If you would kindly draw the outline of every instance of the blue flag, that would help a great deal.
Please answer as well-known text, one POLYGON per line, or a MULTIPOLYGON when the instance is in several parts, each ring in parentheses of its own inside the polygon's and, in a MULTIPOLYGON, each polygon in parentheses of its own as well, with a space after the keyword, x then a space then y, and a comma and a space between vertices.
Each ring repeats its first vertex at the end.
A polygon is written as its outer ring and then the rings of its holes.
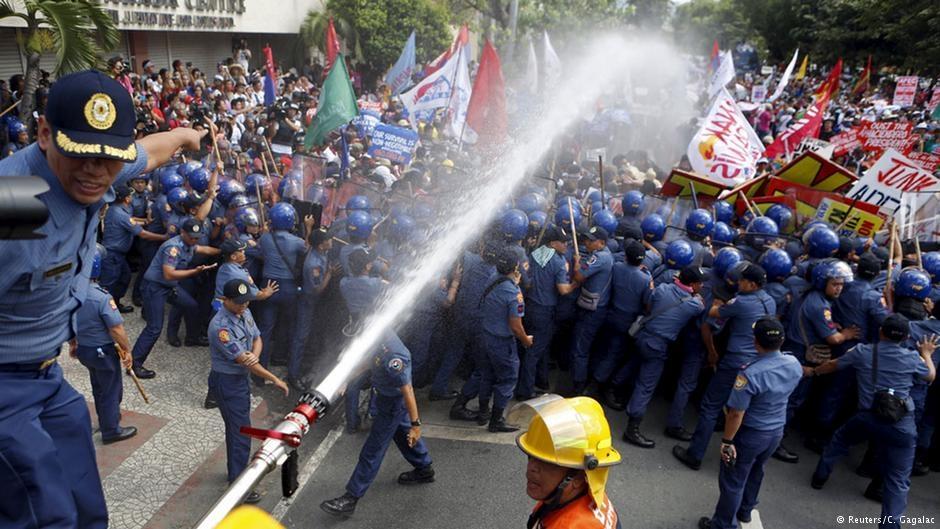
POLYGON ((404 47, 400 56, 385 78, 385 82, 389 87, 393 96, 399 94, 412 85, 412 76, 416 68, 415 49, 415 32, 412 31, 404 47))
POLYGON ((349 162, 349 148, 348 143, 344 129, 341 133, 340 173, 343 179, 348 178, 349 162))

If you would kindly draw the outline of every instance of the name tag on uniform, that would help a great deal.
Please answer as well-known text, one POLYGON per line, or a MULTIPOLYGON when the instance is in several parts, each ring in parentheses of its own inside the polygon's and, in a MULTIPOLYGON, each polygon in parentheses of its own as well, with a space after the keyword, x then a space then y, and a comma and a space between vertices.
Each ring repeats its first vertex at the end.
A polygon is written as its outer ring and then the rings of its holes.
POLYGON ((57 276, 69 271, 72 266, 72 262, 68 262, 66 263, 48 270, 44 272, 44 277, 49 278, 57 276))

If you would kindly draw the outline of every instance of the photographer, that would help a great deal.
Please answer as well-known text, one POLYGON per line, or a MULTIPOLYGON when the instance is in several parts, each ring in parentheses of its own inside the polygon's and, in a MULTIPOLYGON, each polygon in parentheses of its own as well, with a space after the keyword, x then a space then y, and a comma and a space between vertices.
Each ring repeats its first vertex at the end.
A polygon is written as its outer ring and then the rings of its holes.
POLYGON ((114 56, 108 60, 108 66, 111 77, 127 90, 129 94, 134 95, 134 90, 131 81, 125 70, 124 59, 120 56, 114 56))

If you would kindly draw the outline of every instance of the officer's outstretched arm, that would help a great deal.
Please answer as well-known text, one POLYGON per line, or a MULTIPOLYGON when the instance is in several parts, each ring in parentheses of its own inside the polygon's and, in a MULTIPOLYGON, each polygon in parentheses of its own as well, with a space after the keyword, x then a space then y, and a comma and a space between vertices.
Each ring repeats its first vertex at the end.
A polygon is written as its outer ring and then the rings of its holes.
POLYGON ((147 167, 144 172, 149 172, 166 163, 180 149, 195 151, 200 150, 200 141, 207 134, 207 130, 198 131, 194 129, 180 127, 166 132, 148 135, 137 142, 145 150, 148 160, 147 167))
POLYGON ((109 328, 109 334, 118 346, 125 351, 131 351, 131 349, 127 335, 123 324, 118 324, 109 328))

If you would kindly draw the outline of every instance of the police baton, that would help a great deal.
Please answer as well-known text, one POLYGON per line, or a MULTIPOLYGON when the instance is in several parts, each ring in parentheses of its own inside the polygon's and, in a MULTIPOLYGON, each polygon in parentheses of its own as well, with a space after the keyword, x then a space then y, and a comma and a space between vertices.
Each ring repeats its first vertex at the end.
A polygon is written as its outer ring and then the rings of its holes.
MULTIPOLYGON (((149 399, 141 383, 133 369, 133 368, 126 371, 131 377, 139 393, 146 404, 150 404, 149 399)), ((115 343, 116 348, 118 352, 119 357, 122 361, 129 356, 129 352, 119 344, 115 343)))

